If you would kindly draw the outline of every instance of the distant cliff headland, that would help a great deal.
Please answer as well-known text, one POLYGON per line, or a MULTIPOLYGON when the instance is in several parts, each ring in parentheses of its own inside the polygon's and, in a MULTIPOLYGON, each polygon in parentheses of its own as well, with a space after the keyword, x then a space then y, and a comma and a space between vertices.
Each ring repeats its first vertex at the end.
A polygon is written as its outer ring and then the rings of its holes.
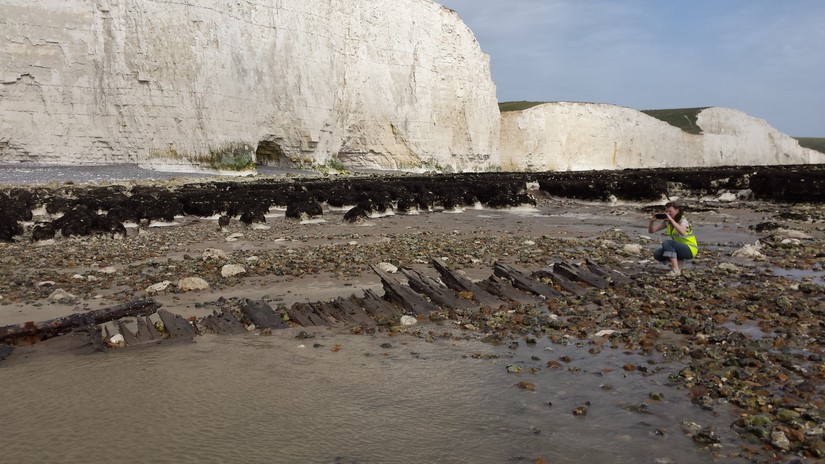
POLYGON ((275 3, 256 0, 230 5, 212 0, 192 4, 143 0, 124 2, 67 0, 56 4, 21 0, 6 0, 0 30, 0 163, 95 164, 136 163, 144 167, 178 170, 251 170, 257 164, 312 168, 449 171, 538 171, 748 165, 825 164, 822 139, 795 139, 769 126, 766 122, 729 108, 642 111, 605 104, 561 102, 499 108, 487 58, 470 30, 454 12, 430 0, 357 0, 345 3, 328 0, 285 0, 275 3))

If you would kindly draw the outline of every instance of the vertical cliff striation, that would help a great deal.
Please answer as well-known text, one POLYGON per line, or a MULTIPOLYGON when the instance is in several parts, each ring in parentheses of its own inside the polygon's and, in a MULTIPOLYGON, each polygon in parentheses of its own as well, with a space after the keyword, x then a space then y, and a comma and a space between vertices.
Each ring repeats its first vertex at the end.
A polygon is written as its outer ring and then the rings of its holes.
POLYGON ((247 0, 243 2, 147 0, 4 0, 0 29, 0 162, 31 161, 66 164, 135 162, 143 165, 208 164, 227 155, 255 155, 259 161, 289 165, 317 165, 335 161, 354 168, 392 169, 437 166, 459 170, 477 170, 498 166, 499 116, 488 58, 457 14, 429 0, 247 0))

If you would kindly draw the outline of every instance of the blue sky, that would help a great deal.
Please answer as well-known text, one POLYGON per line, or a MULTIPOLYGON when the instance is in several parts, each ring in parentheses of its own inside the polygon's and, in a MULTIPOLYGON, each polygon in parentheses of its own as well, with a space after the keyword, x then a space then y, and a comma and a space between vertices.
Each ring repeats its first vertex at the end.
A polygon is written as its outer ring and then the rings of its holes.
POLYGON ((456 11, 474 33, 485 53, 489 54, 499 101, 570 101, 608 103, 638 109, 654 109, 715 106, 732 108, 764 120, 779 130, 793 136, 825 137, 825 0, 435 0, 456 11))

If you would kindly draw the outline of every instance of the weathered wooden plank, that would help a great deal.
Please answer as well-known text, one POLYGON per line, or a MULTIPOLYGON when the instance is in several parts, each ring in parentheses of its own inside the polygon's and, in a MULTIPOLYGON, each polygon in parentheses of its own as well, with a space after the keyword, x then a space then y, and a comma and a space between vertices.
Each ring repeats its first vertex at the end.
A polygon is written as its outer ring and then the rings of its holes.
POLYGON ((537 294, 546 298, 557 298, 563 295, 552 287, 541 282, 529 276, 509 265, 503 263, 495 262, 493 271, 496 276, 510 280, 514 287, 537 294))
POLYGON ((375 326, 376 324, 375 320, 366 313, 362 306, 356 303, 353 295, 353 297, 347 299, 340 297, 334 300, 333 303, 342 314, 348 323, 360 326, 375 326))
POLYGON ((510 282, 501 279, 492 274, 489 278, 477 284, 491 294, 496 296, 502 303, 506 301, 511 301, 524 305, 535 304, 541 301, 537 296, 531 293, 527 293, 512 286, 510 282))
POLYGON ((495 308, 499 307, 505 302, 500 299, 469 279, 452 270, 442 261, 438 259, 432 259, 432 264, 441 276, 442 280, 446 286, 458 292, 467 292, 472 295, 473 300, 477 301, 480 305, 495 308))
POLYGON ((323 316, 318 314, 315 309, 309 303, 295 303, 287 312, 291 320, 292 320, 300 325, 305 327, 320 326, 329 326, 330 324, 323 316))
POLYGON ((241 313, 258 328, 281 329, 287 328, 287 324, 283 321, 282 317, 271 308, 266 302, 259 300, 253 301, 245 298, 241 303, 240 308, 241 313))
POLYGON ((417 292, 427 295, 433 303, 452 309, 462 309, 466 310, 473 309, 478 309, 478 304, 468 299, 461 298, 453 291, 435 280, 416 271, 411 269, 402 268, 401 272, 407 277, 409 286, 417 292))
POLYGON ((199 321, 199 326, 213 333, 221 335, 232 335, 246 333, 246 328, 235 316, 229 309, 219 311, 215 311, 210 315, 203 318, 199 321))
POLYGON ((157 311, 161 304, 151 299, 142 299, 121 305, 94 310, 84 313, 78 313, 67 316, 40 322, 29 322, 21 324, 0 327, 0 343, 16 343, 23 340, 35 342, 65 333, 73 329, 92 326, 119 319, 124 317, 147 316, 157 311))
POLYGON ((561 262, 553 264, 553 269, 556 274, 560 274, 569 279, 575 281, 581 281, 590 286, 602 289, 609 287, 609 282, 603 277, 595 274, 591 272, 586 268, 582 266, 575 266, 568 263, 561 262))
POLYGON ((432 312, 441 310, 436 305, 426 300, 408 286, 400 284, 397 280, 387 273, 375 266, 371 267, 381 279, 387 297, 415 314, 422 314, 427 315, 432 312))
POLYGON ((616 284, 627 284, 631 282, 630 278, 623 274, 610 268, 606 268, 590 260, 586 260, 585 266, 593 273, 601 276, 616 284))
POLYGON ((330 302, 325 301, 323 302, 313 302, 308 305, 313 309, 314 313, 326 321, 330 325, 338 326, 346 324, 343 314, 330 302))
POLYGON ((169 340, 176 341, 192 341, 196 334, 195 328, 185 319, 179 315, 170 312, 160 308, 157 313, 164 325, 165 330, 169 336, 169 340))
POLYGON ((548 278, 553 281, 553 283, 568 292, 577 295, 582 295, 587 293, 586 289, 576 282, 569 279, 563 274, 556 272, 551 268, 545 268, 533 273, 534 276, 538 278, 548 278))
POLYGON ((139 343, 144 343, 157 342, 162 339, 162 335, 157 330, 153 323, 148 316, 144 317, 137 317, 138 332, 136 334, 139 343))
POLYGON ((140 340, 127 326, 125 322, 122 319, 117 321, 116 325, 120 334, 122 335, 127 346, 134 346, 140 344, 140 340))
POLYGON ((310 327, 315 325, 307 316, 308 309, 304 303, 294 303, 291 307, 286 310, 286 313, 289 318, 289 320, 303 327, 310 327))
POLYGON ((159 340, 163 338, 163 334, 160 333, 154 323, 147 315, 143 317, 138 317, 138 338, 143 338, 141 337, 150 338, 153 340, 159 340), (148 334, 144 336, 143 333, 148 334))
POLYGON ((403 310, 398 306, 391 303, 377 295, 369 288, 364 291, 364 298, 360 300, 365 311, 375 320, 378 325, 388 325, 397 321, 403 314, 403 310))

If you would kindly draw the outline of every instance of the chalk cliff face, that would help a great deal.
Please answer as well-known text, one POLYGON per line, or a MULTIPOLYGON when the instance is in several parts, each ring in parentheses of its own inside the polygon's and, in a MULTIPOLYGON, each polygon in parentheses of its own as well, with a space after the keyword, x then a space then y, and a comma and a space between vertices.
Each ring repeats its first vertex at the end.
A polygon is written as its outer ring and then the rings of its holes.
POLYGON ((434 165, 467 171, 498 165, 499 114, 488 60, 471 33, 454 12, 428 0, 247 0, 243 2, 147 0, 4 0, 0 20, 0 162, 30 161, 67 164, 135 162, 146 165, 162 165, 174 160, 202 160, 229 152, 257 153, 259 160, 287 164, 320 164, 336 159, 348 167, 395 169, 434 165))
POLYGON ((500 150, 503 168, 510 170, 575 170, 742 165, 769 165, 825 163, 824 153, 800 147, 796 140, 772 128, 763 120, 757 119, 735 110, 723 108, 709 108, 698 113, 697 124, 702 130, 701 135, 690 134, 637 110, 604 104, 558 102, 542 104, 522 111, 502 113, 500 150))
POLYGON ((148 0, 0 0, 0 163, 31 161, 58 164, 137 163, 147 167, 192 169, 192 164, 213 166, 228 154, 288 166, 338 164, 354 169, 446 168, 453 170, 569 170, 716 165, 825 163, 825 154, 806 149, 764 122, 733 110, 712 107, 698 114, 702 135, 692 135, 633 109, 602 104, 550 103, 519 112, 499 113, 487 58, 471 32, 452 11, 428 0, 247 0, 243 2, 148 0))

